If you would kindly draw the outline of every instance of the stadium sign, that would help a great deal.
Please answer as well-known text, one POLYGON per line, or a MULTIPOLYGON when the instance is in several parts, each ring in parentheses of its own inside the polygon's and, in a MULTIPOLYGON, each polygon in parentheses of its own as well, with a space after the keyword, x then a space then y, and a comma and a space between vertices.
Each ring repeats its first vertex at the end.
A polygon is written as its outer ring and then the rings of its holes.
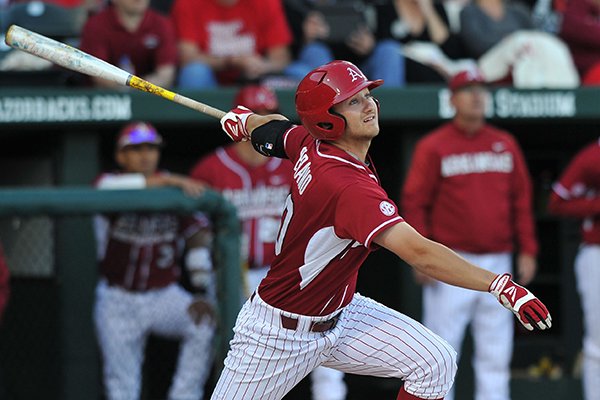
POLYGON ((58 122, 119 121, 131 120, 132 112, 132 103, 130 95, 110 94, 97 95, 41 96, 16 96, 0 97, 0 123, 25 123, 58 122))
MULTIPOLYGON (((516 91, 508 89, 500 89, 494 92, 490 92, 487 104, 486 113, 486 117, 512 118, 575 117, 577 112, 576 101, 576 95, 574 91, 537 91, 533 92, 521 91, 516 91)), ((447 89, 443 89, 438 92, 438 98, 439 106, 438 110, 440 118, 453 118, 455 111, 450 102, 450 98, 451 92, 447 89)))

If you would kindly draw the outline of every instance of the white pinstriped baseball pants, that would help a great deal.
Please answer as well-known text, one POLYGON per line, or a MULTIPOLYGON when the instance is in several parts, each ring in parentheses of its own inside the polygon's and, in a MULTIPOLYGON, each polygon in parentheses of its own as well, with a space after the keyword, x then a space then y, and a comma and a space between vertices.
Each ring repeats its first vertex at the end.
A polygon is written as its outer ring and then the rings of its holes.
POLYGON ((575 261, 575 269, 577 281, 577 288, 580 296, 583 313, 584 330, 583 345, 583 392, 585 400, 600 400, 600 312, 598 308, 600 304, 600 245, 581 245, 575 261))
POLYGON ((311 322, 328 320, 331 316, 315 318, 284 312, 265 303, 258 295, 245 303, 238 316, 230 349, 224 363, 224 369, 212 395, 211 400, 281 400, 297 383, 318 366, 322 365, 348 373, 381 377, 394 377, 404 380, 406 392, 425 399, 438 399, 443 397, 452 385, 456 371, 456 353, 449 344, 416 321, 371 299, 356 294, 350 304, 344 308, 335 327, 329 331, 317 333, 307 331, 311 322), (281 314, 299 320, 297 330, 284 329, 281 324, 281 314))

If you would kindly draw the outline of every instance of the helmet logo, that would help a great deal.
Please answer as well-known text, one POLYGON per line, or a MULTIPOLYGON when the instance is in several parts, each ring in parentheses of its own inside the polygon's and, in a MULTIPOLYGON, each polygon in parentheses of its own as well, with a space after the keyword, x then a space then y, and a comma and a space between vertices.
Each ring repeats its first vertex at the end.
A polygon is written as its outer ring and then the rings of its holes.
POLYGON ((358 79, 366 80, 366 78, 360 71, 350 68, 352 67, 347 67, 347 70, 351 78, 352 83, 358 79))

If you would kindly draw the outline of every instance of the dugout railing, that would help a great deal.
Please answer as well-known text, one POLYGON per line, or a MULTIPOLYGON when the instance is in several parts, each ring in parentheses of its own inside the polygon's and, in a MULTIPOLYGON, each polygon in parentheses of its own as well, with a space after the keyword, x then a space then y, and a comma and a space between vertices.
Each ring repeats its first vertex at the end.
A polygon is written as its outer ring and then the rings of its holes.
MULTIPOLYGON (((91 324, 92 301, 97 272, 91 227, 91 215, 98 213, 137 211, 166 211, 185 214, 201 211, 210 217, 214 227, 213 256, 218 278, 218 334, 215 341, 216 355, 215 369, 220 370, 232 335, 232 330, 240 305, 241 266, 240 261, 240 226, 235 208, 219 194, 209 190, 197 198, 186 196, 178 189, 170 188, 139 190, 98 190, 88 187, 63 187, 59 188, 38 188, 0 189, 0 218, 10 218, 13 224, 31 217, 43 217, 52 219, 52 230, 55 235, 54 250, 54 271, 49 273, 47 279, 54 282, 56 290, 49 290, 42 279, 28 279, 25 287, 17 284, 13 289, 13 309, 8 309, 6 325, 13 330, 1 333, 0 347, 4 356, 2 360, 4 395, 9 398, 19 399, 24 398, 97 399, 102 397, 98 376, 98 354, 91 324), (45 350, 39 345, 38 360, 27 349, 37 347, 40 342, 53 348, 45 350), (45 293, 41 296, 36 295, 36 287, 45 293), (38 373, 47 378, 40 382, 38 373), (49 388, 57 393, 43 392, 49 388), (32 358, 18 357, 27 354, 32 358), (61 365, 51 365, 58 360, 61 365), (52 384, 50 376, 57 380, 52 384), (24 384, 29 378, 31 385, 24 384)), ((48 224, 37 224, 39 229, 48 224)))

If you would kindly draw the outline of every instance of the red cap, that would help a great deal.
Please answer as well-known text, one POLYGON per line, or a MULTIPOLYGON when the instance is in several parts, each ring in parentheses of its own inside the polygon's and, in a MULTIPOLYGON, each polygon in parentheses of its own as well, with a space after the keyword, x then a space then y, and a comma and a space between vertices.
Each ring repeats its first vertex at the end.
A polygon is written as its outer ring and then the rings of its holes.
POLYGON ((161 136, 151 124, 143 122, 133 122, 123 127, 118 135, 117 144, 117 149, 121 149, 130 145, 147 144, 162 145, 163 141, 161 136))
POLYGON ((456 74, 450 81, 449 85, 449 89, 454 92, 467 86, 472 85, 482 85, 486 83, 486 81, 482 74, 477 70, 465 70, 456 74))
POLYGON ((274 92, 266 86, 258 85, 248 85, 239 90, 234 100, 234 105, 241 105, 246 107, 257 113, 265 112, 270 113, 274 113, 278 112, 279 106, 278 100, 274 92))

